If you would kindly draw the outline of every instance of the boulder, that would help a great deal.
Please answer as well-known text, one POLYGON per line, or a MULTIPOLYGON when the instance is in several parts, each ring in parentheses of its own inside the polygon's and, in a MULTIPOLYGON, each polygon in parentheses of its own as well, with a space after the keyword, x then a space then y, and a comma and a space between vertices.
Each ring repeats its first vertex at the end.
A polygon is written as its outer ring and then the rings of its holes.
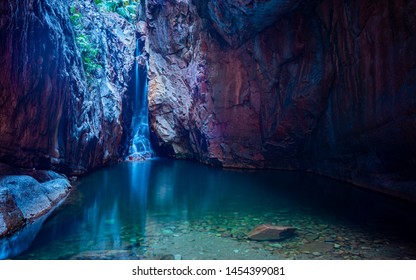
POLYGON ((291 236, 294 235, 296 228, 292 227, 282 226, 276 226, 267 224, 263 224, 256 227, 250 232, 248 234, 248 238, 252 240, 261 241, 270 241, 283 239, 291 236))
MULTIPOLYGON (((70 192, 71 186, 68 180, 64 177, 51 171, 48 172, 50 178, 57 178, 44 182, 40 182, 28 175, 0 175, 0 259, 11 257, 16 255, 28 248, 38 232, 42 224, 58 205, 64 201, 70 192)), ((47 174, 41 172, 38 174, 47 174)))

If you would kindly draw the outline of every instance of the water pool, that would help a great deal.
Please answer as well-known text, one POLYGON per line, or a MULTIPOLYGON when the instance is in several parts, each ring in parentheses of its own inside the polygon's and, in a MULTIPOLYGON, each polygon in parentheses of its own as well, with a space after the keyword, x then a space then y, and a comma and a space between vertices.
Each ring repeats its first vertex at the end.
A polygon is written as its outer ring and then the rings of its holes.
POLYGON ((71 196, 44 224, 29 249, 15 258, 20 259, 416 259, 416 208, 414 204, 398 200, 344 183, 308 173, 265 170, 228 170, 212 168, 192 162, 163 159, 154 159, 141 162, 126 162, 100 170, 80 179, 71 196), (266 241, 260 242, 247 240, 246 235, 255 226, 264 223, 297 227, 296 236, 273 242, 266 241))

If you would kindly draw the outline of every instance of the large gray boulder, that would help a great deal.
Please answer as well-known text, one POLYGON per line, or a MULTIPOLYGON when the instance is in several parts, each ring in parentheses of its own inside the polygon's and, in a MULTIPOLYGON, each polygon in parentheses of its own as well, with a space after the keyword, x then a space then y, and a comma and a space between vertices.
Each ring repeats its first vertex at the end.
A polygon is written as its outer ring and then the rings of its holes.
POLYGON ((13 256, 28 248, 45 220, 60 203, 63 202, 68 195, 71 187, 70 183, 66 178, 48 170, 50 180, 44 182, 40 182, 28 175, 16 175, 0 176, 0 259, 2 259, 13 256))

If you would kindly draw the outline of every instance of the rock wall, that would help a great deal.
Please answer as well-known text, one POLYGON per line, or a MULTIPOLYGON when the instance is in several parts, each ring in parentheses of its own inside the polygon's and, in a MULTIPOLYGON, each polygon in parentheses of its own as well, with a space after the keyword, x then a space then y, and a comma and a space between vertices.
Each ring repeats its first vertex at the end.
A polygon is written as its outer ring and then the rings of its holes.
POLYGON ((416 52, 416 1, 410 1, 314 1, 232 1, 148 0, 149 51, 150 57, 149 105, 151 124, 155 147, 161 154, 181 158, 193 158, 205 163, 227 167, 241 167, 295 169, 308 170, 406 198, 415 200, 416 140, 416 52))
POLYGON ((0 2, 0 161, 18 167, 48 169, 54 169, 67 173, 79 174, 96 167, 117 161, 121 155, 119 150, 126 138, 122 111, 123 103, 129 83, 136 42, 135 26, 115 13, 100 13, 92 1, 75 1, 66 2, 51 0, 7 0, 0 2), (97 68, 90 76, 84 68, 80 46, 75 42, 78 38, 70 19, 70 7, 75 9, 81 16, 78 20, 84 30, 84 34, 97 51, 97 68))

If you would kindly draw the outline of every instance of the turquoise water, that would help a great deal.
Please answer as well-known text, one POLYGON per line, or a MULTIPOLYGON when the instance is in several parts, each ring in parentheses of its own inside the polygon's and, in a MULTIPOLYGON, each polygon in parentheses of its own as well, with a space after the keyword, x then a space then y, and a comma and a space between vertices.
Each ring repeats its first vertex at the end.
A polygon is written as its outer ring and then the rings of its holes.
POLYGON ((306 173, 292 172, 217 169, 190 162, 161 159, 154 159, 141 162, 127 162, 100 170, 79 180, 72 195, 45 223, 30 248, 16 258, 21 259, 167 259, 175 258, 190 259, 416 259, 416 246, 414 239, 416 228, 415 205, 351 186, 334 180, 306 173), (255 226, 264 223, 297 227, 296 236, 275 242, 260 242, 247 240, 246 235, 255 226))

